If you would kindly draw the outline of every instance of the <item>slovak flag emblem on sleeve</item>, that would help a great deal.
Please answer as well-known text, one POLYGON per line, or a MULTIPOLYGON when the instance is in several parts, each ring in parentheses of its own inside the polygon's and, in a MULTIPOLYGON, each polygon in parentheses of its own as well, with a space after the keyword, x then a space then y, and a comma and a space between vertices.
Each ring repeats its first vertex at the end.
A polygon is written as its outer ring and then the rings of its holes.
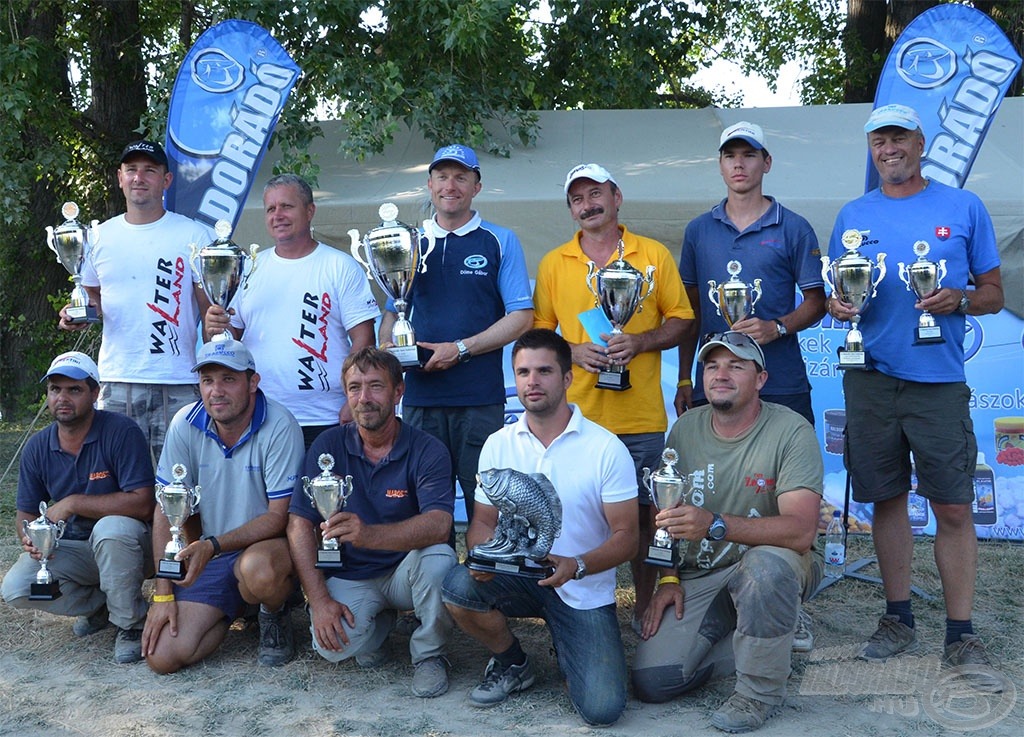
POLYGON ((935 231, 935 236, 940 240, 947 240, 951 234, 951 229, 947 226, 936 226, 935 231))

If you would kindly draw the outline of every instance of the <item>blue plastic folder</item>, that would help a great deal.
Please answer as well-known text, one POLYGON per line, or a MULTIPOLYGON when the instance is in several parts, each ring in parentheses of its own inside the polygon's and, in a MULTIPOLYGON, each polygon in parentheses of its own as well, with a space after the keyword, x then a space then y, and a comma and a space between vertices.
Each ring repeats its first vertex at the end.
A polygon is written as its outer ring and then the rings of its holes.
POLYGON ((613 327, 602 308, 596 307, 592 309, 579 314, 579 319, 592 342, 605 348, 608 343, 599 336, 602 334, 611 334, 613 327))

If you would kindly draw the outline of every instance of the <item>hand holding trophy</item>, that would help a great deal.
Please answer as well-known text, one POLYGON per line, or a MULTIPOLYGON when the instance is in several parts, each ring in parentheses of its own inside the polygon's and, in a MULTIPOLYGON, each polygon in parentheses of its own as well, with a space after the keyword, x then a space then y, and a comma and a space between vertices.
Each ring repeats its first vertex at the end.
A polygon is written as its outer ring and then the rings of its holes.
POLYGON ((837 298, 853 306, 858 312, 852 319, 852 326, 847 334, 844 347, 839 350, 839 369, 864 369, 867 364, 867 354, 864 347, 863 336, 859 328, 861 316, 868 306, 869 300, 877 294, 877 286, 885 276, 885 253, 878 254, 876 263, 858 251, 863 239, 860 230, 850 229, 842 233, 841 240, 846 252, 832 263, 828 256, 822 256, 822 277, 837 298), (877 276, 872 280, 872 274, 877 268, 877 276))
MULTIPOLYGON (((935 263, 926 258, 931 248, 926 241, 919 240, 913 244, 913 250, 918 259, 910 265, 900 262, 898 274, 901 280, 916 296, 919 302, 936 291, 941 287, 941 282, 947 272, 945 258, 935 263)), ((916 327, 914 345, 945 342, 939 325, 928 311, 924 310, 916 327)))
MULTIPOLYGON (((304 492, 322 518, 327 521, 336 513, 344 510, 346 501, 353 491, 352 476, 339 477, 331 472, 335 464, 333 456, 327 452, 318 457, 318 465, 322 472, 311 479, 306 476, 302 477, 304 492)), ((317 561, 314 567, 332 569, 344 568, 340 546, 336 538, 322 539, 317 552, 317 561)))
MULTIPOLYGON (((201 285, 210 302, 226 310, 242 283, 246 258, 252 261, 246 279, 252 274, 256 267, 256 257, 259 247, 256 243, 251 245, 248 254, 230 240, 231 224, 225 220, 220 220, 215 225, 217 240, 201 249, 192 244, 190 261, 193 269, 200 277, 201 285)), ((231 340, 234 336, 226 330, 212 337, 213 341, 231 340)))
POLYGON ((40 516, 32 522, 22 519, 22 532, 40 553, 40 569, 30 587, 29 600, 55 600, 61 596, 59 582, 48 569, 48 560, 59 545, 59 541, 65 531, 65 521, 51 522, 46 517, 47 505, 45 501, 41 501, 39 505, 40 516))
POLYGON ((200 499, 200 486, 188 488, 182 483, 187 474, 187 468, 182 464, 173 464, 171 472, 173 483, 165 485, 157 484, 156 499, 169 524, 172 538, 165 547, 164 556, 158 561, 156 577, 182 581, 186 576, 185 563, 176 559, 178 553, 185 549, 188 543, 182 532, 182 527, 189 517, 197 510, 200 499))
MULTIPOLYGON (((659 511, 673 508, 685 502, 691 487, 691 478, 681 476, 675 467, 679 455, 674 448, 665 448, 662 454, 662 466, 652 473, 650 468, 643 467, 643 483, 650 493, 652 501, 659 511)), ((648 553, 645 564, 661 567, 678 569, 680 562, 678 546, 666 529, 659 527, 654 536, 653 542, 648 548, 648 553)))
POLYGON ((73 202, 66 202, 62 207, 62 214, 67 220, 55 229, 50 226, 46 227, 48 247, 56 254, 58 262, 68 271, 74 284, 65 313, 69 324, 89 324, 99 322, 96 307, 90 304, 88 295, 83 286, 81 272, 84 262, 99 239, 98 220, 93 220, 88 228, 76 220, 79 213, 78 205, 73 202))
POLYGON ((754 314, 754 307, 762 296, 761 279, 754 279, 753 284, 748 284, 740 281, 739 276, 742 269, 741 263, 737 260, 730 260, 727 265, 727 271, 730 276, 729 280, 719 285, 715 280, 708 280, 708 298, 716 308, 718 314, 723 317, 731 329, 734 324, 741 321, 754 314))

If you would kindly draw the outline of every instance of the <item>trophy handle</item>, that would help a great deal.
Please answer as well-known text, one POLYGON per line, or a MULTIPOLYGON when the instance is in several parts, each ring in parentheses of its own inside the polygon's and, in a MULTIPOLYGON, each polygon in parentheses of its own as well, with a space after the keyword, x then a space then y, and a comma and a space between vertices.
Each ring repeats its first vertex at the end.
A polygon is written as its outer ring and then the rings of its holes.
POLYGON ((822 265, 821 274, 824 282, 829 288, 830 293, 835 293, 835 287, 832 279, 831 268, 831 261, 828 255, 820 257, 822 265))
POLYGON ((762 296, 761 279, 759 278, 755 278, 753 283, 753 287, 751 291, 752 295, 751 306, 751 315, 754 315, 754 308, 756 304, 762 296))
POLYGON ((47 245, 57 258, 58 263, 60 263, 60 256, 55 244, 54 237, 54 230, 52 226, 46 226, 45 230, 47 234, 47 245))
POLYGON ((190 254, 189 259, 189 263, 193 273, 198 277, 198 282, 201 288, 205 290, 205 286, 202 274, 202 270, 199 266, 199 248, 195 242, 190 242, 189 245, 190 254))
POLYGON ((653 493, 653 484, 651 479, 652 475, 651 469, 648 467, 642 467, 642 482, 644 486, 648 491, 653 493))
POLYGON ((716 281, 712 279, 708 281, 708 299, 715 305, 717 314, 720 316, 722 315, 721 309, 720 298, 718 291, 718 286, 716 281))
POLYGON ((642 281, 647 283, 648 287, 646 293, 638 300, 637 312, 642 312, 644 301, 650 296, 654 289, 655 285, 653 277, 656 270, 655 265, 648 265, 646 272, 646 276, 642 278, 642 281))
POLYGON ((91 248, 99 242, 100 234, 99 221, 96 219, 92 220, 88 229, 88 238, 90 246, 90 255, 91 253, 91 248))
POLYGON ((946 260, 944 259, 940 259, 937 270, 937 288, 941 288, 939 286, 944 279, 947 273, 946 260))
POLYGON ((55 525, 56 529, 55 542, 60 540, 63 536, 65 532, 66 528, 66 520, 59 520, 55 525))
POLYGON ((594 296, 599 306, 600 302, 600 297, 596 288, 596 285, 592 284, 594 278, 597 271, 597 265, 592 261, 588 261, 587 267, 586 284, 588 289, 594 296))
POLYGON ((341 508, 340 512, 344 510, 345 503, 354 490, 353 476, 347 474, 342 481, 341 485, 342 489, 341 494, 341 508))
POLYGON ((191 489, 190 510, 190 517, 197 510, 201 499, 200 486, 196 485, 191 489))
POLYGON ((29 521, 27 519, 23 519, 21 522, 22 533, 24 537, 29 537, 28 530, 29 521))
POLYGON ((248 285, 248 281, 256 270, 258 262, 257 257, 260 247, 258 243, 251 243, 249 247, 249 256, 251 261, 248 273, 245 277, 245 289, 248 285))
POLYGON ((885 263, 886 253, 879 253, 877 259, 878 277, 872 284, 872 297, 877 296, 877 286, 886 275, 886 268, 885 263))
MULTIPOLYGON (((436 239, 434 237, 430 219, 424 219, 422 227, 422 234, 427 240, 427 246, 426 251, 421 254, 420 259, 419 273, 426 273, 427 269, 427 259, 434 249, 436 245, 436 239)), ((416 248, 419 248, 418 243, 416 248)))
POLYGON ((913 291, 910 278, 910 272, 905 263, 901 262, 898 265, 898 277, 905 285, 908 291, 913 291))

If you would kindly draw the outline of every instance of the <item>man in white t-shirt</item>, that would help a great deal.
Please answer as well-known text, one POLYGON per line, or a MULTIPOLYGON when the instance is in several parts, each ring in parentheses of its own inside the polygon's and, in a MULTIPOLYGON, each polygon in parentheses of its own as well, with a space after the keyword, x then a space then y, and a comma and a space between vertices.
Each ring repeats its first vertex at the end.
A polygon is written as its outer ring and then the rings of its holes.
POLYGON ((322 430, 351 419, 341 381, 341 366, 349 353, 374 344, 374 323, 380 312, 363 271, 350 255, 313 239, 310 225, 316 210, 312 190, 305 180, 294 174, 282 174, 269 180, 264 189, 265 225, 275 244, 274 250, 258 254, 254 271, 235 297, 228 312, 215 305, 206 311, 205 332, 206 340, 228 328, 252 353, 261 369, 262 388, 269 397, 287 406, 302 427, 306 449, 322 430))
MULTIPOLYGON (((191 219, 164 209, 163 194, 173 181, 164 149, 156 142, 135 141, 124 148, 116 175, 126 201, 126 212, 99 225, 99 237, 83 265, 82 282, 104 325, 98 364, 103 381, 97 407, 127 415, 139 424, 147 438, 155 465, 161 451, 167 426, 178 409, 199 399, 195 376, 190 369, 195 360, 198 319, 210 304, 190 266, 191 245, 203 246, 215 240, 209 228, 191 219)), ((83 330, 89 325, 68 323, 66 307, 61 310, 60 329, 83 330)))

